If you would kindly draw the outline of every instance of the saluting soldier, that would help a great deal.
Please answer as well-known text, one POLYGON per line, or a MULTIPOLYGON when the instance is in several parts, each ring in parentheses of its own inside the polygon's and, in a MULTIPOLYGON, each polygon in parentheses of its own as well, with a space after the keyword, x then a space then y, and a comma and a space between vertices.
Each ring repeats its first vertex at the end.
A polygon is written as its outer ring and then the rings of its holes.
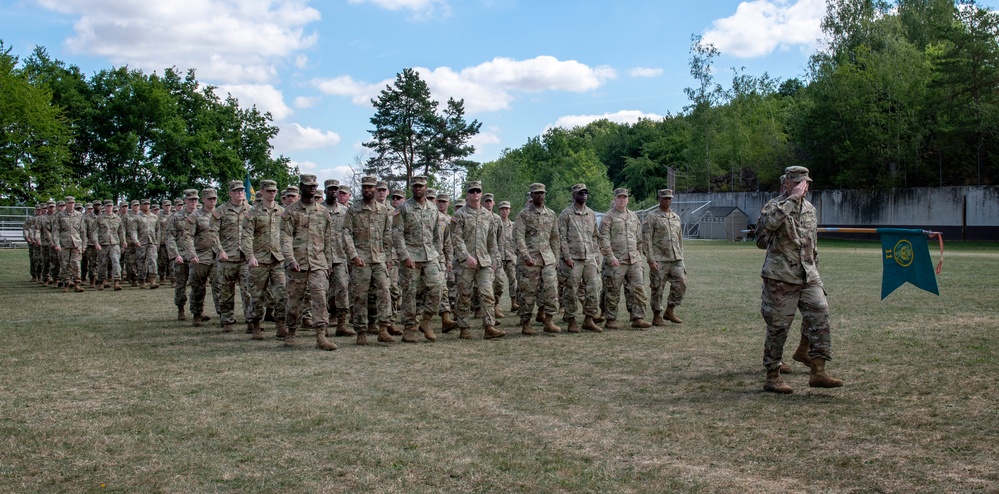
POLYGON ((666 320, 678 324, 683 322, 675 313, 675 307, 681 304, 686 290, 686 273, 683 261, 682 228, 680 217, 671 208, 674 192, 670 189, 660 189, 657 194, 660 206, 647 215, 642 226, 642 249, 648 261, 650 272, 651 303, 653 314, 652 325, 663 326, 666 322, 662 319, 663 309, 662 301, 665 285, 670 285, 665 314, 666 320))

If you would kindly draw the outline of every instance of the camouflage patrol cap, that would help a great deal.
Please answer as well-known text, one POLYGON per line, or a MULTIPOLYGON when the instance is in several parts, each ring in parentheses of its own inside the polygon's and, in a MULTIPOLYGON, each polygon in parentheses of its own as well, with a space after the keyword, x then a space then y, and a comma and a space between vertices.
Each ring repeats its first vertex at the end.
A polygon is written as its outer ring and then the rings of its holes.
POLYGON ((166 200, 161 201, 161 206, 166 207, 172 206, 173 204, 173 202, 168 199, 164 199, 166 200))
POLYGON ((630 191, 626 188, 618 188, 614 190, 615 197, 622 196, 630 197, 630 191))
POLYGON ((456 209, 459 208, 464 207, 466 203, 467 202, 463 199, 457 199, 454 203, 456 209))
POLYGON ((150 199, 146 198, 139 200, 140 205, 143 204, 151 204, 151 203, 150 199))
POLYGON ((339 186, 339 181, 335 179, 328 179, 324 181, 324 189, 334 188, 338 188, 339 186))
POLYGON ((397 198, 405 199, 406 195, 405 191, 399 189, 395 190, 394 190, 390 193, 390 197, 395 198, 399 197, 397 198))
POLYGON ((50 199, 50 200, 45 203, 46 205, 46 207, 54 207, 56 206, 56 202, 55 201, 50 199))
POLYGON ((433 199, 437 197, 437 193, 436 189, 431 188, 427 188, 425 196, 426 198, 433 199))
POLYGON ((785 169, 784 172, 786 179, 794 182, 809 181, 813 181, 809 176, 809 171, 806 167, 800 166, 790 166, 785 169))
POLYGON ((376 189, 381 190, 387 190, 389 189, 388 184, 386 181, 378 181, 376 184, 376 189))
POLYGON ((441 202, 450 202, 450 197, 448 193, 442 192, 436 196, 436 201, 441 202))
POLYGON ((199 198, 199 194, 198 190, 194 189, 185 189, 183 192, 184 198, 185 200, 190 199, 197 199, 199 198))
POLYGON ((93 204, 89 202, 85 203, 84 204, 84 208, 87 209, 93 209, 93 204))
POLYGON ((498 203, 499 210, 500 209, 506 208, 509 209, 511 206, 509 201, 502 201, 498 203))
POLYGON ((123 200, 118 203, 118 207, 121 208, 128 208, 129 206, 127 201, 126 201, 123 200))
POLYGON ((466 181, 464 185, 464 190, 467 192, 474 190, 482 191, 482 185, 481 181, 472 180, 474 181, 466 181))
POLYGON ((95 200, 91 203, 96 207, 98 207, 102 205, 102 201, 100 200, 95 200))
POLYGON ((115 205, 113 200, 109 199, 105 200, 104 199, 103 205, 106 206, 113 206, 115 205))
POLYGON ((140 201, 134 199, 129 202, 129 206, 136 206, 140 205, 140 201))
POLYGON ((423 176, 413 176, 411 182, 411 187, 419 185, 426 186, 427 184, 427 177, 423 176))
POLYGON ((671 189, 660 189, 658 192, 658 197, 661 198, 672 198, 674 197, 673 192, 671 189))
POLYGON ((364 176, 361 180, 361 185, 364 186, 370 186, 375 187, 377 184, 377 180, 375 177, 371 176, 364 176))
POLYGON ((57 208, 59 206, 64 207, 66 206, 66 202, 62 200, 60 202, 59 200, 56 204, 57 208))
POLYGON ((239 180, 232 180, 229 184, 229 191, 244 190, 245 190, 245 186, 243 182, 239 180))
POLYGON ((182 198, 178 198, 174 200, 173 204, 175 207, 178 206, 183 206, 184 204, 184 199, 182 198))
POLYGON ((349 186, 345 184, 341 184, 338 189, 338 193, 343 193, 350 194, 351 190, 349 186))
POLYGON ((575 193, 581 191, 588 192, 588 190, 587 186, 583 183, 580 183, 573 185, 570 192, 575 193))
POLYGON ((322 199, 323 195, 322 191, 321 191, 317 188, 313 195, 313 197, 318 199, 322 199))
POLYGON ((299 195, 300 191, 299 187, 295 186, 288 186, 286 190, 286 194, 289 195, 299 195))
POLYGON ((494 201, 494 195, 491 193, 484 193, 482 197, 482 201, 485 202, 490 201, 494 201))
POLYGON ((318 186, 317 179, 315 175, 309 174, 301 174, 300 177, 300 185, 314 185, 318 186))
POLYGON ((269 190, 274 191, 278 190, 277 186, 277 182, 273 180, 261 180, 260 185, 261 191, 267 191, 269 190))
POLYGON ((218 197, 216 189, 212 188, 205 188, 201 190, 201 195, 203 199, 217 198, 218 197))
POLYGON ((542 192, 546 192, 546 188, 545 184, 541 183, 532 183, 529 188, 530 193, 542 192))
POLYGON ((84 211, 84 207, 81 205, 76 205, 74 208, 74 210, 80 212, 84 211))
POLYGON ((65 198, 65 202, 68 203, 75 203, 75 198, 72 196, 66 196, 65 198))
POLYGON ((160 208, 159 204, 155 203, 151 203, 151 207, 150 210, 153 211, 158 211, 160 208))

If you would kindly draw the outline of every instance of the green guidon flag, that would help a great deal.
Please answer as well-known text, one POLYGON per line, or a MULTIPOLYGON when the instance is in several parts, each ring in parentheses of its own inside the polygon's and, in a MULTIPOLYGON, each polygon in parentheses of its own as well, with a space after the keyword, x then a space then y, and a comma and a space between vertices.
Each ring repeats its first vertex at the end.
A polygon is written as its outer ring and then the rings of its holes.
POLYGON ((881 236, 883 260, 882 300, 898 288, 907 282, 934 294, 939 295, 937 283, 926 239, 922 230, 912 229, 878 228, 878 232, 881 236))

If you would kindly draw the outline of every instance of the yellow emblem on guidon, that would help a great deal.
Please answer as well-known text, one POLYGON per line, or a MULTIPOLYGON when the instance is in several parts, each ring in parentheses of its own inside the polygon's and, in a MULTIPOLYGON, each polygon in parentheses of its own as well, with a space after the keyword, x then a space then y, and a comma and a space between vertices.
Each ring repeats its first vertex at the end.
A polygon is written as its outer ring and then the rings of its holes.
POLYGON ((903 267, 907 267, 912 264, 914 257, 913 249, 910 240, 902 239, 897 242, 893 249, 895 262, 903 267))

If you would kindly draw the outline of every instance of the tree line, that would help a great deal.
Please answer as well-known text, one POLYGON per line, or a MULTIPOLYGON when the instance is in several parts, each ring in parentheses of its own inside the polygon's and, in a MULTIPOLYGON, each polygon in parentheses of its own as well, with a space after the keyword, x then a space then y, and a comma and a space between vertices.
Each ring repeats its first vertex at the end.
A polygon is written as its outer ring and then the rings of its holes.
POLYGON ((88 78, 76 67, 50 57, 44 47, 37 47, 23 63, 0 40, 0 122, 0 204, 26 204, 69 195, 90 199, 176 198, 184 188, 215 187, 239 176, 272 177, 284 186, 293 182, 298 170, 289 167, 288 157, 271 157, 271 139, 279 132, 270 115, 253 108, 241 108, 233 97, 219 98, 215 87, 198 83, 193 69, 182 75, 173 67, 152 75, 126 67, 104 69, 88 78))

